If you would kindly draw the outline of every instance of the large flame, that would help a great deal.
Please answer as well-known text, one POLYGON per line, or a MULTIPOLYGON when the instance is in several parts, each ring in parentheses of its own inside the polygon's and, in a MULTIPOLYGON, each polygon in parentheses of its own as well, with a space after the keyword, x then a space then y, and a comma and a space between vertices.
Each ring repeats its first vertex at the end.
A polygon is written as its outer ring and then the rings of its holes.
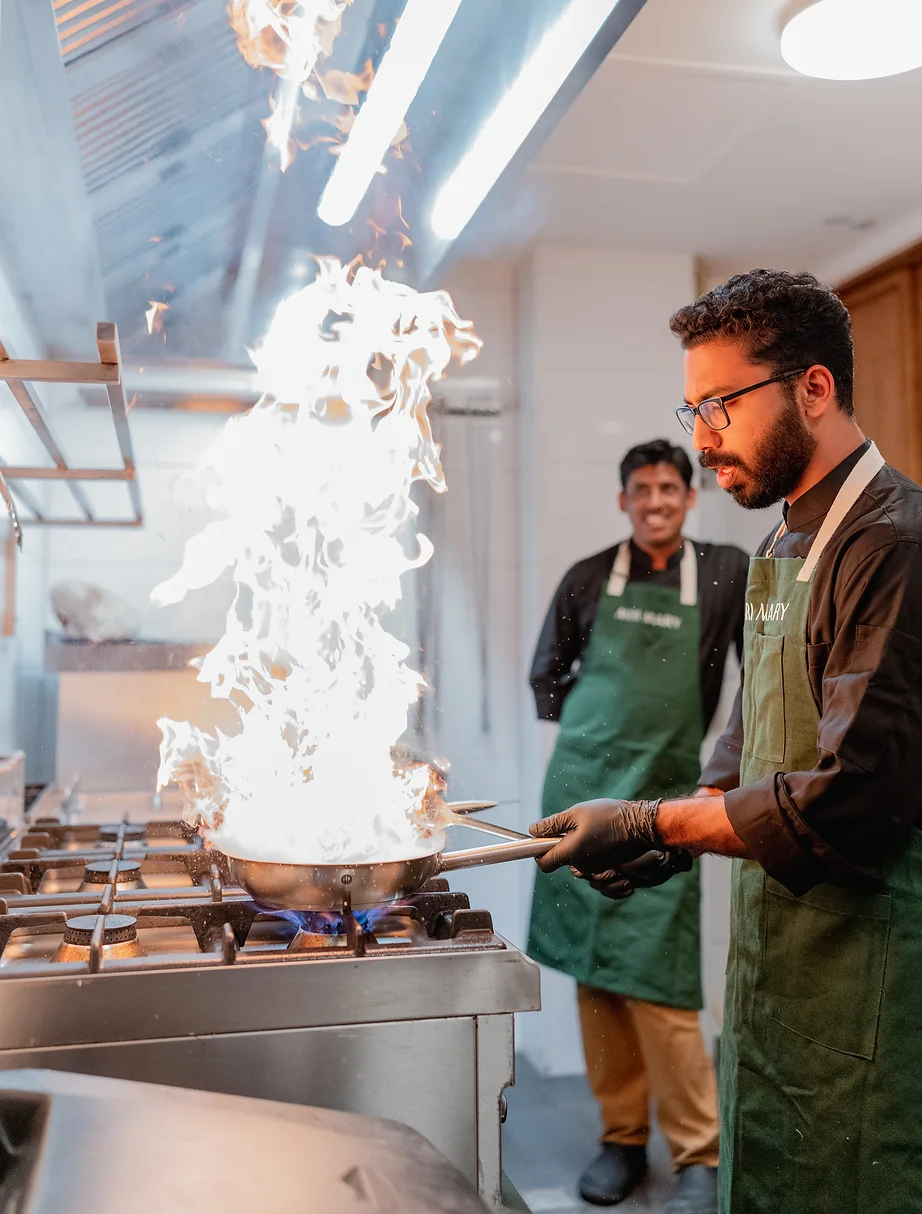
POLYGON ((200 665, 199 679, 237 710, 238 729, 208 737, 190 724, 163 720, 160 783, 176 780, 184 792, 190 820, 203 820, 214 845, 241 857, 307 863, 394 859, 439 849, 441 843, 426 764, 400 762, 394 749, 422 687, 421 676, 408 665, 409 649, 386 630, 380 618, 401 596, 401 575, 429 560, 432 545, 416 528, 412 486, 423 480, 439 493, 446 488, 427 413, 431 383, 442 375, 454 354, 463 363, 477 356, 481 342, 456 313, 446 292, 418 293, 366 267, 353 269, 324 258, 315 281, 281 303, 255 360, 267 393, 248 415, 231 418, 204 459, 209 504, 222 515, 187 543, 181 571, 154 591, 155 602, 173 603, 232 568, 236 591, 225 634, 200 665))

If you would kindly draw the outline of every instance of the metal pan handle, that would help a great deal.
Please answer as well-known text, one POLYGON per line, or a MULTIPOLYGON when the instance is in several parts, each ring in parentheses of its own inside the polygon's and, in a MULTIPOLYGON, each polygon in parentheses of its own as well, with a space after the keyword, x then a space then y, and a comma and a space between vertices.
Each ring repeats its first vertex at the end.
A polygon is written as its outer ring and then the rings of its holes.
POLYGON ((486 809, 496 808, 499 803, 492 801, 454 801, 444 803, 445 809, 457 815, 465 815, 477 812, 486 809))
POLYGON ((536 839, 522 835, 510 841, 494 845, 445 853, 439 857, 439 872, 448 872, 466 868, 500 863, 543 855, 562 840, 558 837, 536 839))

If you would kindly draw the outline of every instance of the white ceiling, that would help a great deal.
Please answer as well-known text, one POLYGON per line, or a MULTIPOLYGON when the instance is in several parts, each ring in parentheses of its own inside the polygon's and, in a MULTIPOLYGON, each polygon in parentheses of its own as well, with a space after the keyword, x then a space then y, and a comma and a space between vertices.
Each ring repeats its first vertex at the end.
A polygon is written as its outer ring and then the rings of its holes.
POLYGON ((644 8, 539 153, 519 187, 519 210, 530 211, 541 240, 695 253, 713 264, 716 272, 755 262, 813 268, 835 282, 922 236, 922 70, 881 81, 842 83, 809 80, 786 69, 778 49, 778 15, 786 0, 648 0, 644 8))

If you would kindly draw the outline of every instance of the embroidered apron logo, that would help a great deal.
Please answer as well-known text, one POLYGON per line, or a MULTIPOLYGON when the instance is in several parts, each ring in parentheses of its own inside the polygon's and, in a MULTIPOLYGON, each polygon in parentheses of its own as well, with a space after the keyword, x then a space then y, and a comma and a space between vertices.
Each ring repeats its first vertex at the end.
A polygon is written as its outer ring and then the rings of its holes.
POLYGON ((614 614, 617 621, 633 623, 638 622, 655 627, 673 630, 681 628, 682 621, 680 617, 670 613, 663 613, 631 607, 619 606, 614 614))
POLYGON ((758 604, 758 609, 752 601, 747 601, 745 607, 745 621, 783 621, 791 604, 778 601, 758 604))

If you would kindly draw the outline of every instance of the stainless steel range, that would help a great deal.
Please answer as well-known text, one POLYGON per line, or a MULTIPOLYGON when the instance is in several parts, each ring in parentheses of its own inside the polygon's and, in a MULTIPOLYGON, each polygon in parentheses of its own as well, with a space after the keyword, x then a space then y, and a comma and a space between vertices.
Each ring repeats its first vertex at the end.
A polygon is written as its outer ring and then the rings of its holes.
POLYGON ((0 1069, 38 1066, 286 1101, 393 1118, 419 1130, 476 1183, 487 1205, 501 1208, 500 1126, 504 1088, 513 1082, 513 1013, 539 1007, 537 966, 494 932, 491 917, 438 877, 406 904, 372 912, 328 915, 262 909, 230 881, 227 862, 149 797, 117 798, 82 810, 52 789, 33 806, 27 827, 12 832, 0 849, 0 1069), (111 810, 122 801, 128 810, 117 817, 111 810))

